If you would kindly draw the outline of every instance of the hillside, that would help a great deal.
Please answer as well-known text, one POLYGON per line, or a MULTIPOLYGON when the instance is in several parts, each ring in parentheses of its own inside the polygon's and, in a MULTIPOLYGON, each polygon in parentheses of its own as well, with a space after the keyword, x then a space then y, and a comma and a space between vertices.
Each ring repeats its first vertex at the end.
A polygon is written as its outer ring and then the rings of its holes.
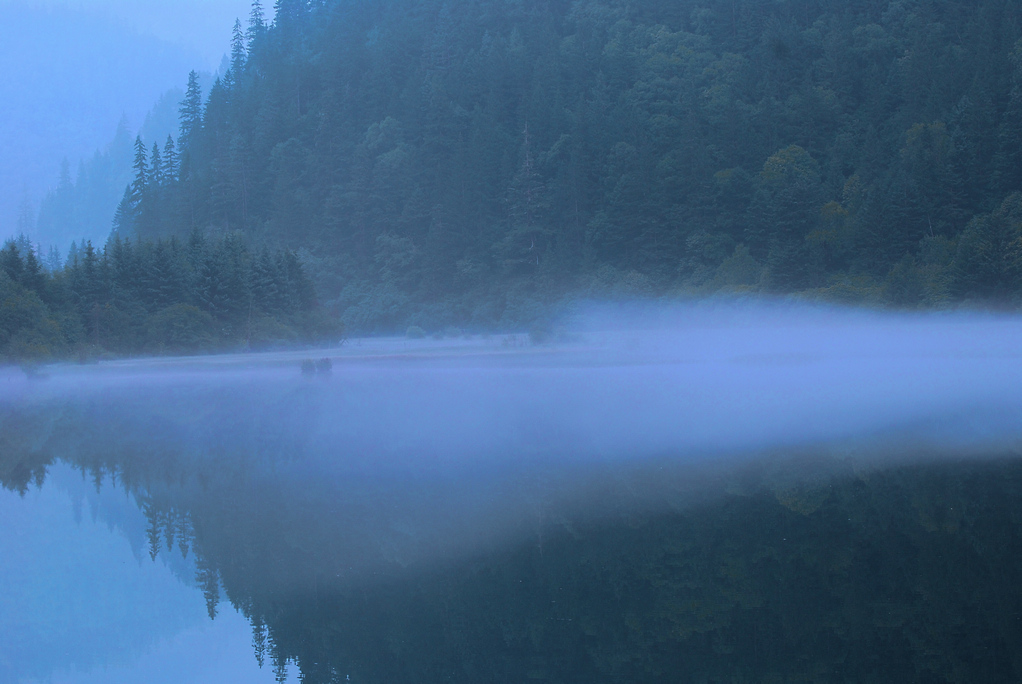
POLYGON ((0 2, 0 87, 0 126, 3 144, 0 159, 0 241, 24 232, 45 246, 56 244, 63 253, 72 239, 107 237, 112 208, 101 223, 68 227, 48 225, 34 226, 34 215, 47 188, 60 184, 61 158, 69 159, 68 177, 75 180, 79 159, 88 162, 94 151, 109 142, 123 116, 138 128, 151 105, 167 88, 183 79, 191 68, 203 69, 198 51, 141 33, 89 3, 17 1, 0 2))
MULTIPOLYGON (((352 333, 457 329, 525 329, 549 316, 551 304, 573 299, 757 293, 896 307, 1017 306, 1022 287, 1022 8, 1008 0, 760 3, 752 0, 543 1, 535 0, 396 0, 388 2, 278 0, 271 21, 256 2, 246 25, 236 24, 229 66, 205 93, 194 71, 186 85, 177 140, 135 140, 133 177, 114 218, 115 236, 146 251, 171 238, 180 246, 198 234, 246 253, 235 304, 218 310, 200 290, 197 261, 181 267, 191 285, 167 301, 139 294, 150 315, 167 305, 199 306, 217 322, 211 336, 238 343, 247 304, 263 296, 253 290, 260 250, 293 255, 316 288, 318 301, 352 333)), ((129 315, 111 285, 102 296, 68 290, 64 310, 103 306, 117 319, 129 315)), ((279 309, 290 340, 301 312, 279 309)), ((78 321, 78 340, 97 338, 90 323, 78 321)), ((68 269, 52 277, 67 285, 77 278, 68 269)), ((112 241, 97 257, 113 264, 112 241)))
POLYGON ((686 0, 626 2, 403 0, 385 3, 281 0, 269 27, 256 20, 236 39, 232 72, 206 95, 194 91, 184 106, 180 172, 129 203, 139 235, 185 234, 195 227, 242 231, 255 239, 305 249, 325 300, 335 302, 355 328, 458 324, 513 325, 529 319, 549 297, 577 291, 598 296, 746 288, 770 292, 809 291, 826 297, 914 306, 977 298, 1014 299, 1019 285, 1012 242, 1019 234, 1018 190, 1022 189, 1022 51, 1018 5, 1004 0, 841 3, 686 0))

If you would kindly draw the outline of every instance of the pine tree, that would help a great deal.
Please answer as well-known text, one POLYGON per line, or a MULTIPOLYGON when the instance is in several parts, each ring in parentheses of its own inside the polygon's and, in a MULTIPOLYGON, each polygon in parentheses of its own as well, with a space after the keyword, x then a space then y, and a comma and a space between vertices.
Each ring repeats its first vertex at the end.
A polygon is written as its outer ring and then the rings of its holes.
POLYGON ((134 291, 138 274, 134 266, 134 253, 131 240, 122 239, 119 234, 115 234, 109 248, 109 256, 113 272, 112 279, 118 294, 124 296, 134 291))
POLYGON ((518 263, 537 267, 540 263, 540 255, 543 249, 542 238, 544 232, 539 224, 538 213, 545 206, 544 197, 544 188, 536 166, 529 127, 527 123, 524 128, 520 163, 518 171, 512 180, 508 199, 509 217, 509 230, 502 245, 507 265, 518 263))
POLYGON ((171 183, 177 180, 179 169, 179 160, 174 141, 171 135, 168 134, 163 150, 162 158, 163 162, 163 173, 164 182, 171 183))
POLYGON ((246 56, 245 38, 240 20, 236 20, 233 29, 231 47, 231 57, 230 80, 232 85, 237 83, 240 77, 245 64, 246 56))
POLYGON ((133 167, 135 171, 135 177, 130 185, 127 200, 127 205, 123 207, 119 206, 115 216, 115 228, 120 232, 125 228, 130 227, 137 231, 143 228, 143 216, 146 212, 147 197, 150 187, 150 171, 145 144, 139 135, 136 139, 134 146, 134 158, 133 167))
POLYGON ((131 191, 133 207, 134 209, 138 208, 147 189, 149 182, 149 169, 146 148, 139 135, 136 139, 134 146, 134 155, 133 168, 135 172, 135 177, 131 185, 131 191))
POLYGON ((79 261, 79 249, 76 241, 72 241, 68 251, 68 255, 65 264, 65 268, 72 270, 77 268, 79 261))
POLYGON ((37 257, 34 247, 30 245, 25 252, 24 265, 24 269, 22 277, 22 284, 27 288, 33 290, 37 293, 45 300, 45 291, 46 279, 40 262, 37 257))
POLYGON ((248 43, 248 50, 251 51, 254 43, 265 33, 266 27, 263 8, 260 0, 254 0, 249 17, 248 26, 246 36, 248 43))
POLYGON ((198 81, 198 75, 194 70, 189 73, 185 97, 181 103, 179 113, 180 127, 179 146, 182 151, 188 151, 195 141, 196 136, 202 125, 202 117, 203 113, 201 88, 198 81))
POLYGON ((274 25, 279 28, 289 29, 295 25, 305 13, 308 8, 307 0, 275 0, 274 8, 275 14, 274 25))
POLYGON ((17 244, 14 240, 8 240, 0 252, 0 269, 6 272, 8 276, 12 281, 21 283, 23 274, 24 267, 19 248, 17 244))
MULTIPOLYGON (((132 187, 130 185, 125 188, 122 198, 117 207, 113 219, 113 230, 115 234, 128 235, 135 229, 135 209, 132 198, 132 187)), ((68 256, 69 263, 72 258, 77 256, 76 244, 73 241, 68 256)))
POLYGON ((56 246, 52 245, 49 248, 45 263, 46 269, 52 274, 57 272, 63 269, 64 263, 61 257, 59 250, 56 246))
POLYGON ((151 151, 149 173, 149 182, 151 186, 158 188, 165 184, 165 166, 162 160, 160 150, 158 144, 154 143, 151 151))
POLYGON ((261 311, 267 313, 273 313, 281 309, 279 278, 276 265, 268 252, 264 249, 260 254, 258 258, 253 260, 250 272, 250 288, 254 306, 261 311))

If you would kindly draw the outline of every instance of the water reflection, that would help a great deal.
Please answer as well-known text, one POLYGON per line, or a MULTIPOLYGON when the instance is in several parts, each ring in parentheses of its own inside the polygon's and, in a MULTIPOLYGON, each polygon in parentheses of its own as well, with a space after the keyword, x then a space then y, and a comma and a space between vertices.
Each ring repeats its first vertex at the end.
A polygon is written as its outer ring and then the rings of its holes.
MULTIPOLYGON (((59 682, 138 680, 140 670, 175 674, 166 681, 257 681, 243 671, 261 664, 266 678, 303 675, 305 682, 555 681, 613 682, 708 681, 822 681, 896 678, 903 681, 1013 680, 1020 671, 1022 556, 1022 463, 1012 459, 908 465, 864 472, 811 458, 764 458, 727 469, 633 472, 620 482, 646 490, 655 483, 675 495, 675 507, 640 507, 618 493, 616 515, 586 513, 587 508, 549 509, 517 537, 443 562, 411 566, 393 549, 371 547, 358 512, 345 504, 349 492, 281 463, 254 467, 246 454, 223 455, 222 469, 190 473, 189 454, 173 454, 178 467, 167 467, 167 454, 121 453, 96 466, 87 450, 59 461, 85 470, 84 477, 54 464, 41 490, 30 487, 24 498, 4 493, 4 586, 18 588, 3 597, 6 680, 45 679, 51 666, 59 682), (92 502, 76 527, 72 499, 58 487, 72 477, 114 499, 131 492, 140 520, 91 518, 92 502), (195 669, 212 651, 229 660, 230 678, 195 669), (376 557, 370 572, 352 573, 353 550, 376 557), (252 633, 239 636, 232 606, 243 614, 252 633), (193 573, 204 596, 179 581, 185 571, 193 573), (67 672, 108 666, 103 675, 67 672), (184 549, 195 565, 181 566, 184 549)), ((379 499, 381 509, 399 505, 401 492, 386 484, 362 494, 379 499)), ((6 451, 5 472, 25 455, 6 451)))
MULTIPOLYGON (((0 413, 0 484, 7 545, 0 580, 18 590, 4 598, 0 635, 14 645, 1 658, 9 680, 99 681, 67 672, 115 661, 109 681, 149 668, 187 682, 301 678, 305 682, 428 682, 1016 681, 1022 672, 1022 460, 1010 449, 1019 358, 960 337, 951 344, 964 362, 938 353, 887 376, 882 391, 849 383, 850 404, 871 409, 745 450, 757 426, 737 425, 730 451, 658 450, 673 433, 668 411, 627 419, 658 434, 637 433, 635 451, 621 451, 622 422, 601 426, 584 445, 572 441, 610 414, 585 417, 580 407, 611 406, 610 391, 636 380, 659 401, 668 395, 663 359, 632 372, 603 358, 574 355, 568 365, 548 351, 483 360, 480 355, 369 358, 337 352, 331 377, 302 377, 299 356, 113 364, 92 369, 56 369, 43 386, 20 385, 0 413), (906 410, 884 390, 904 399, 930 369, 925 391, 947 390, 963 378, 972 382, 962 400, 948 390, 906 410), (213 651, 229 658, 218 674, 191 670, 213 651), (850 427, 870 423, 871 439, 843 439, 850 427), (953 432, 959 439, 942 450, 932 442, 953 432), (580 400, 554 415, 557 399, 580 400), (594 394, 595 377, 611 383, 594 394), (29 553, 25 541, 46 546, 29 553)), ((774 378, 819 385, 822 366, 809 357, 766 361, 745 356, 736 362, 753 393, 734 399, 735 415, 760 417, 748 396, 767 402, 774 378)), ((801 394, 783 409, 806 420, 820 410, 801 394)), ((829 381, 855 374, 835 363, 829 381)), ((844 400, 832 386, 814 396, 844 400)))
MULTIPOLYGON (((273 682, 271 673, 260 673, 252 658, 246 618, 230 610, 216 623, 209 623, 201 593, 195 590, 192 560, 168 555, 153 563, 142 544, 147 518, 133 500, 106 479, 97 489, 66 464, 53 464, 43 487, 26 489, 23 495, 0 489, 0 587, 0 677, 1 682, 84 684, 92 682, 273 682)), ((3 464, 17 466, 17 460, 5 453, 3 464)), ((4 486, 21 484, 5 478, 4 486)))

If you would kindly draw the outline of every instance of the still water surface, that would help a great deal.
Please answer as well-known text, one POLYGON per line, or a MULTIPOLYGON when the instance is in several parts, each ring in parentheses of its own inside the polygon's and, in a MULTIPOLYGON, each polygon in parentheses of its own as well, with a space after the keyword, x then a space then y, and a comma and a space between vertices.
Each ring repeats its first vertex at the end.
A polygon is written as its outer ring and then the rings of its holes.
POLYGON ((521 337, 447 341, 373 340, 316 353, 333 360, 330 373, 301 374, 302 353, 57 365, 33 380, 15 368, 0 373, 0 682, 342 682, 1013 681, 1022 676, 1022 419, 1022 322, 982 316, 902 319, 788 310, 687 313, 684 327, 671 320, 607 334, 591 329, 548 346, 527 346, 521 337))

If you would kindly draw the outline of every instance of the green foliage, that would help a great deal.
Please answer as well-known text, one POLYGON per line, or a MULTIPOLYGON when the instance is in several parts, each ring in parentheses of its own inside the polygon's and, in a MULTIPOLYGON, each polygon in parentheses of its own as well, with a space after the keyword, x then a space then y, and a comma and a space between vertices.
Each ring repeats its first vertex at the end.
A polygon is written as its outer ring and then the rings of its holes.
POLYGON ((148 352, 194 353, 226 348, 262 347, 325 340, 338 341, 344 333, 339 321, 319 307, 312 283, 297 255, 289 251, 262 251, 257 257, 249 253, 240 237, 233 234, 214 239, 195 232, 186 247, 177 240, 131 241, 116 236, 99 252, 88 240, 80 250, 75 247, 65 267, 49 274, 43 271, 30 243, 24 256, 17 241, 9 241, 0 252, 0 357, 19 359, 43 359, 63 356, 75 351, 86 357, 104 351, 125 354, 148 352))
POLYGON ((170 349, 193 352, 211 348, 216 338, 216 321, 209 313, 189 304, 174 304, 160 311, 151 317, 148 328, 149 346, 159 349, 170 349))
MULTIPOLYGON (((58 355, 65 351, 66 344, 61 333, 61 326, 50 314, 46 306, 35 291, 26 288, 12 279, 5 268, 0 270, 0 358, 35 359, 42 360, 58 355)), ((4 253, 10 254, 5 247, 4 253)))
MULTIPOLYGON (((760 290, 874 298, 874 289, 848 283, 880 282, 884 300, 902 306, 944 305, 961 298, 1015 299, 1020 284, 1010 277, 1004 229, 983 218, 1022 184, 1015 160, 1022 159, 1020 9, 1002 0, 938 3, 808 3, 797 12, 786 4, 727 1, 534 3, 410 0, 382 3, 277 2, 275 22, 267 24, 257 3, 244 36, 235 25, 229 74, 211 88, 205 103, 192 76, 181 109, 180 174, 164 173, 159 192, 143 193, 138 235, 183 237, 194 229, 238 230, 265 245, 316 253, 312 277, 349 326, 365 330, 402 330, 410 324, 494 326, 543 318, 551 300, 581 292, 633 292, 650 297, 676 291, 760 290), (958 245, 954 269, 928 261, 926 239, 958 245)), ((221 318, 241 303, 227 294, 210 304, 221 318)))

